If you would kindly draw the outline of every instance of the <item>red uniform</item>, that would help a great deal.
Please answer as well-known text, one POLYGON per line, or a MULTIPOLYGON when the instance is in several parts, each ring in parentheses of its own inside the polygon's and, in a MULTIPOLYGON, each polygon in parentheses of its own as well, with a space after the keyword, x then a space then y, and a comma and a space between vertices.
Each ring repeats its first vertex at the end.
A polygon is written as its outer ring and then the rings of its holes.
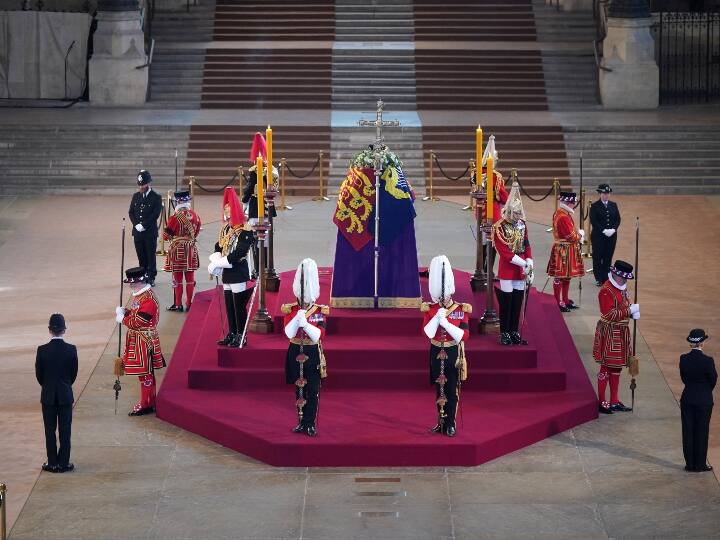
POLYGON ((514 223, 503 218, 493 226, 493 243, 497 252, 499 257, 497 277, 502 280, 525 280, 524 268, 510 262, 515 254, 524 260, 532 258, 531 246, 529 242, 526 223, 521 219, 514 223))
POLYGON ((181 208, 170 217, 164 232, 164 239, 171 242, 164 268, 165 272, 183 272, 194 271, 199 268, 199 259, 196 244, 196 239, 201 229, 201 221, 197 213, 188 208, 181 208))
POLYGON ((614 286, 611 280, 607 280, 599 291, 598 297, 601 314, 601 319, 597 322, 593 348, 593 356, 596 362, 608 367, 625 367, 628 363, 629 358, 633 355, 629 330, 630 306, 627 290, 621 290, 614 286))
POLYGON ((151 360, 155 370, 165 367, 165 362, 161 349, 156 327, 159 320, 159 309, 158 302, 152 290, 148 289, 139 295, 131 298, 130 306, 126 309, 122 324, 127 327, 127 331, 123 361, 124 370, 127 375, 147 375, 151 373, 150 364, 151 360))
POLYGON ((547 275, 558 278, 570 278, 582 276, 585 272, 580 246, 580 237, 570 212, 560 206, 553 216, 553 233, 554 241, 547 267, 547 275))
MULTIPOLYGON (((454 325, 464 330, 462 341, 469 339, 469 314, 473 308, 469 304, 457 303, 452 303, 454 307, 452 311, 448 310, 447 319, 454 325)), ((441 306, 439 303, 423 303, 421 308, 424 313, 423 328, 427 325, 430 320, 436 315, 441 306)), ((432 340, 433 344, 458 345, 451 336, 439 325, 437 331, 432 340)))
MULTIPOLYGON (((508 194, 502 174, 495 170, 493 170, 493 220, 498 221, 501 217, 502 209, 508 198, 508 194)), ((483 204, 481 211, 481 215, 483 222, 486 218, 486 206, 483 204)), ((487 172, 486 168, 482 168, 482 176, 486 178, 487 172)), ((476 217, 478 210, 476 206, 476 217)))

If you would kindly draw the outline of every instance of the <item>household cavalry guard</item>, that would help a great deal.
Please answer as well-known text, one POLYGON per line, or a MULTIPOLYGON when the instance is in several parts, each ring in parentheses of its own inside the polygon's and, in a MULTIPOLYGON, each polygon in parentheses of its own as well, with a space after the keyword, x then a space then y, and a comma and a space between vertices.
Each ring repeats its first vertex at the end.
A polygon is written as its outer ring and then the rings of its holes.
POLYGON ((593 348, 593 357, 600 365, 598 381, 599 412, 607 414, 631 411, 631 407, 626 407, 619 399, 618 392, 620 376, 623 367, 628 366, 630 361, 634 361, 629 324, 629 319, 640 319, 639 304, 630 304, 627 289, 627 281, 634 279, 633 266, 621 260, 616 260, 609 272, 608 278, 599 290, 598 297, 601 317, 596 326, 593 348), (608 380, 610 385, 610 402, 605 399, 608 380))
POLYGON ((473 309, 471 305, 453 301, 452 295, 455 291, 454 277, 448 258, 443 254, 432 259, 429 269, 429 290, 432 303, 422 302, 421 309, 424 315, 423 324, 423 332, 430 340, 430 384, 435 384, 436 390, 437 424, 429 430, 434 433, 441 433, 451 437, 456 436, 456 414, 459 402, 460 385, 467 377, 467 367, 463 342, 469 338, 469 315, 473 309))
POLYGON ((519 323, 523 302, 527 289, 532 283, 534 266, 523 206, 518 183, 514 181, 507 201, 502 211, 502 218, 493 225, 493 243, 498 254, 498 275, 500 287, 495 289, 498 300, 500 324, 500 343, 504 345, 517 345, 524 342, 519 331, 519 323))
POLYGON ((552 227, 554 241, 547 267, 547 275, 554 278, 553 285, 554 295, 561 312, 567 312, 578 307, 569 297, 569 288, 571 278, 584 276, 585 271, 581 251, 581 245, 584 234, 584 230, 578 230, 572 217, 574 213, 573 207, 577 202, 577 195, 573 192, 560 192, 558 196, 559 205, 553 216, 552 227))
POLYGON ((255 283, 251 278, 251 273, 247 255, 255 242, 255 235, 247 221, 236 192, 233 187, 226 187, 224 192, 222 217, 224 224, 221 228, 218 240, 209 259, 208 272, 212 275, 222 277, 225 304, 228 323, 228 332, 224 338, 218 341, 218 345, 233 347, 243 346, 247 342, 246 331, 248 312, 247 305, 252 295, 255 283))
POLYGON ((298 423, 292 431, 296 433, 304 433, 312 437, 317 436, 317 420, 321 379, 327 377, 326 364, 321 341, 325 334, 327 317, 329 313, 329 306, 315 304, 320 294, 317 263, 312 259, 306 258, 298 265, 293 284, 293 291, 297 299, 296 303, 282 304, 281 309, 284 316, 284 331, 290 341, 285 364, 286 383, 295 386, 295 404, 298 415, 298 423))
MULTIPOLYGON (((495 136, 492 134, 489 138, 483 154, 481 166, 481 182, 480 186, 484 192, 487 188, 487 161, 488 157, 492 157, 494 161, 493 180, 493 213, 494 219, 499 219, 503 207, 506 203, 508 199, 508 194, 503 176, 497 169, 497 165, 499 156, 495 146, 495 136)), ((486 219, 486 205, 477 205, 475 208, 475 214, 477 219, 477 213, 481 211, 481 217, 484 222, 486 219)), ((484 231, 482 234, 482 242, 485 250, 487 248, 488 240, 487 235, 484 231)), ((484 258, 486 264, 488 259, 486 251, 484 258)), ((471 181, 476 184, 476 177, 474 176, 471 181)))
POLYGON ((160 344, 157 328, 160 313, 158 301, 153 292, 145 269, 141 267, 127 269, 125 282, 130 284, 132 295, 126 307, 116 307, 116 321, 124 325, 127 329, 124 354, 121 358, 125 375, 137 375, 140 383, 140 399, 130 412, 128 416, 139 416, 154 412, 155 408, 156 388, 155 371, 166 366, 160 344))
MULTIPOLYGON (((251 224, 256 223, 258 218, 257 178, 256 167, 256 158, 261 155, 265 164, 267 160, 267 146, 265 138, 260 132, 256 132, 253 139, 250 154, 250 159, 251 165, 245 176, 246 183, 243 192, 242 202, 245 206, 246 213, 251 224)), ((267 199, 265 201, 265 216, 272 216, 273 218, 277 216, 275 206, 268 204, 267 199)), ((259 269, 259 254, 257 243, 253 248, 254 269, 259 269)), ((267 165, 264 169, 263 187, 267 187, 267 165)), ((277 180, 279 175, 277 168, 273 166, 272 171, 273 178, 277 180)), ((266 239, 264 248, 267 248, 267 243, 270 239, 266 239)))
POLYGON ((183 294, 183 278, 185 282, 186 296, 185 310, 189 311, 192 304, 195 285, 194 273, 199 267, 199 259, 196 240, 201 228, 201 221, 198 215, 190 207, 191 195, 189 191, 179 191, 174 193, 175 212, 168 220, 167 225, 163 233, 165 241, 171 241, 163 271, 172 272, 172 284, 174 296, 173 304, 166 310, 180 312, 184 311, 182 300, 183 294))

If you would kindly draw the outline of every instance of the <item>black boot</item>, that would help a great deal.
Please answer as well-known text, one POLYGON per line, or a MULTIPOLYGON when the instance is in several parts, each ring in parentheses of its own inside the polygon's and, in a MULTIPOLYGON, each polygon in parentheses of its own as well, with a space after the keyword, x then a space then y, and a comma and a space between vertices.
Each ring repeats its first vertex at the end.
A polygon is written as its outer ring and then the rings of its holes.
POLYGON ((233 299, 233 293, 229 290, 224 290, 224 299, 229 330, 224 339, 218 341, 217 344, 223 346, 228 346, 235 338, 235 334, 237 333, 237 329, 233 299))
POLYGON ((233 293, 234 311, 235 324, 237 329, 235 339, 227 346, 234 347, 240 347, 246 344, 248 338, 244 337, 247 316, 247 310, 246 308, 249 297, 249 290, 246 290, 239 293, 233 293))
POLYGON ((527 341, 523 340, 519 332, 519 325, 522 308, 522 304, 524 295, 524 291, 514 289, 511 294, 511 306, 509 320, 509 331, 512 343, 515 345, 522 344, 527 344, 527 341))
POLYGON ((498 308, 500 332, 499 340, 502 345, 511 345, 512 341, 509 334, 510 330, 509 319, 511 308, 511 293, 507 293, 498 288, 495 288, 496 295, 498 302, 498 308))

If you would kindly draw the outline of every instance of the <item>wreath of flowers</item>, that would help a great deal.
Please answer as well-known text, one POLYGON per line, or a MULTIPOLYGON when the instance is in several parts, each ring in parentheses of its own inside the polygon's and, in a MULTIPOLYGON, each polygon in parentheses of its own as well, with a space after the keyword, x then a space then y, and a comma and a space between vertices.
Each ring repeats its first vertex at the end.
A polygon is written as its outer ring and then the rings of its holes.
MULTIPOLYGON (((361 168, 374 168, 374 149, 369 148, 360 152, 353 157, 350 163, 350 167, 361 168)), ((392 166, 396 168, 402 168, 403 163, 394 152, 390 151, 387 146, 383 145, 381 150, 382 162, 382 170, 385 170, 387 167, 392 166)))

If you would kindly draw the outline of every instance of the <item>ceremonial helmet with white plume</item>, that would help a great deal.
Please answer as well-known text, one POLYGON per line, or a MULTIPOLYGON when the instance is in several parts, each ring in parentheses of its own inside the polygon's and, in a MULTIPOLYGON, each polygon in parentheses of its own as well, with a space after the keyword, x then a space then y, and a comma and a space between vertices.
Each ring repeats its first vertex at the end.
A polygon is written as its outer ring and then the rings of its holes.
POLYGON ((429 267, 429 291, 433 302, 437 302, 449 299, 455 292, 455 286, 454 277, 450 263, 446 255, 440 255, 433 258, 429 267))
POLYGON ((506 220, 512 222, 516 222, 519 220, 525 221, 525 215, 519 186, 518 182, 513 182, 507 201, 502 211, 502 217, 506 220))
POLYGON ((496 168, 498 161, 498 154, 496 150, 495 143, 495 135, 490 135, 482 157, 482 166, 485 167, 487 163, 488 156, 492 156, 494 165, 496 168))
POLYGON ((296 271, 293 284, 293 292, 296 297, 304 306, 314 302, 319 298, 320 292, 318 269, 316 262, 310 258, 306 258, 301 262, 296 271))

